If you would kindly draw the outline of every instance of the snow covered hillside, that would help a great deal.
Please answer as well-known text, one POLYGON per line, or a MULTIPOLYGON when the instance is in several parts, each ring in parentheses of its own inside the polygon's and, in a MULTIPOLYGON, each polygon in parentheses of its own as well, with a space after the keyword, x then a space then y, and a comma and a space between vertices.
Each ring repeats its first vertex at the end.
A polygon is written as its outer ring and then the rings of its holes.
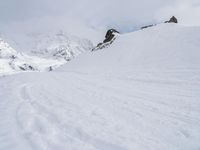
POLYGON ((8 74, 17 73, 24 71, 48 71, 57 67, 67 62, 64 60, 59 60, 52 58, 44 58, 35 56, 27 55, 23 53, 20 53, 15 50, 11 47, 10 48, 9 44, 4 41, 5 40, 0 39, 0 75, 4 75, 8 74))
POLYGON ((36 32, 26 31, 28 32, 23 34, 21 33, 17 33, 17 35, 13 35, 12 33, 6 34, 5 32, 3 36, 6 40, 13 48, 18 50, 18 51, 30 54, 36 54, 40 56, 41 57, 47 57, 62 58, 67 59, 65 60, 71 59, 76 56, 85 51, 90 50, 94 47, 91 41, 85 38, 83 38, 69 34, 61 30, 62 31, 52 31, 49 33, 36 32))
POLYGON ((200 58, 200 27, 187 27, 171 24, 164 24, 143 30, 118 36, 112 45, 108 48, 82 54, 62 67, 51 72, 43 72, 41 73, 33 72, 0 77, 0 150, 112 150, 196 150, 200 149, 200 58))
POLYGON ((81 38, 74 36, 68 36, 62 32, 57 33, 49 34, 35 34, 27 35, 23 37, 19 38, 19 35, 17 36, 19 39, 17 41, 8 39, 15 49, 11 47, 8 43, 1 39, 0 40, 0 75, 14 73, 22 71, 50 71, 66 63, 80 54, 86 51, 91 51, 93 47, 92 42, 86 39, 81 38))
POLYGON ((70 60, 73 58, 86 51, 91 51, 91 50, 93 47, 93 45, 91 41, 74 36, 66 36, 68 35, 61 31, 55 34, 40 35, 36 35, 31 37, 32 45, 33 45, 31 49, 29 50, 33 52, 33 53, 40 54, 40 56, 52 57, 59 58, 63 58, 66 60, 70 60))
POLYGON ((74 69, 80 70, 79 64, 84 72, 85 70, 90 71, 94 70, 95 71, 103 70, 105 73, 105 70, 113 72, 113 70, 117 70, 119 72, 136 70, 137 69, 141 70, 162 69, 200 69, 200 33, 200 27, 187 27, 181 26, 174 24, 162 24, 154 27, 145 29, 130 33, 119 36, 112 46, 108 49, 98 51, 94 53, 86 53, 82 55, 75 60, 70 62, 70 65, 67 65, 63 68, 75 70, 74 69))

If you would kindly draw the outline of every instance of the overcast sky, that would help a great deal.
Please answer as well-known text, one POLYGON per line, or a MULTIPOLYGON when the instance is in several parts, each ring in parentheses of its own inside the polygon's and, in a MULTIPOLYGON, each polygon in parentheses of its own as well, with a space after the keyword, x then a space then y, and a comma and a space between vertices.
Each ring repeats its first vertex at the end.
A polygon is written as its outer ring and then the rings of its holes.
POLYGON ((187 25, 200 25, 200 0, 0 0, 0 25, 8 25, 18 22, 26 22, 32 20, 45 20, 46 18, 50 19, 55 20, 55 25, 66 21, 71 19, 80 20, 95 28, 106 28, 115 27, 121 30, 127 31, 132 30, 137 27, 151 23, 156 23, 161 22, 167 19, 172 15, 176 15, 181 23, 187 25), (61 18, 57 20, 55 18, 61 18))

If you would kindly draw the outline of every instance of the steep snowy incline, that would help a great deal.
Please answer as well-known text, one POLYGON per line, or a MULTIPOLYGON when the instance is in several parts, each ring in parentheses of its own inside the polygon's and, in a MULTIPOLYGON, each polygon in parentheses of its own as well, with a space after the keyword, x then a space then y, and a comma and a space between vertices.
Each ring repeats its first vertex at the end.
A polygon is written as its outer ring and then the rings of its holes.
POLYGON ((181 26, 174 24, 162 24, 157 26, 143 30, 119 36, 112 46, 107 49, 98 51, 93 53, 89 53, 82 55, 68 65, 63 68, 70 70, 79 70, 81 65, 81 71, 96 71, 100 70, 107 71, 122 70, 118 72, 131 70, 142 69, 159 69, 200 69, 200 27, 187 27, 181 26))
POLYGON ((70 62, 61 68, 52 72, 40 73, 27 73, 10 76, 0 77, 0 150, 112 150, 196 150, 200 149, 200 83, 199 52, 199 46, 200 32, 199 28, 192 28, 170 25, 162 25, 125 35, 119 36, 110 48, 84 54, 70 62))

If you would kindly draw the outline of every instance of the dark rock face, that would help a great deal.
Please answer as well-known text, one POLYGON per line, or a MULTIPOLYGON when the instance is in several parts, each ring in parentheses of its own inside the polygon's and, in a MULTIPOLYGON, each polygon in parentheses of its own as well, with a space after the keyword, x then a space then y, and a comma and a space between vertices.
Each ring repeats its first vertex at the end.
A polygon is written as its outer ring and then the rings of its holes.
POLYGON ((119 33, 117 30, 113 29, 109 29, 106 34, 105 39, 103 42, 103 43, 110 42, 115 36, 114 32, 115 33, 119 33))
POLYGON ((18 56, 13 55, 9 58, 14 59, 18 58, 16 57, 18 56))
MULTIPOLYGON (((178 21, 176 17, 174 16, 172 16, 169 21, 165 21, 164 23, 178 23, 178 21)), ((141 29, 144 29, 158 25, 156 24, 151 24, 153 25, 149 25, 141 27, 141 29)))
POLYGON ((104 41, 102 42, 104 43, 100 43, 94 48, 91 50, 93 51, 105 48, 112 44, 115 39, 115 35, 116 33, 119 34, 119 32, 117 30, 113 29, 109 29, 106 34, 105 37, 104 41))
POLYGON ((53 67, 51 65, 49 68, 49 71, 53 71, 53 67))
POLYGON ((27 64, 24 64, 18 67, 23 71, 32 70, 33 71, 38 70, 32 66, 27 64))
POLYGON ((153 26, 155 25, 149 25, 141 27, 141 29, 145 29, 153 26))
POLYGON ((178 21, 176 17, 174 16, 172 16, 169 21, 164 22, 167 23, 178 23, 178 21))

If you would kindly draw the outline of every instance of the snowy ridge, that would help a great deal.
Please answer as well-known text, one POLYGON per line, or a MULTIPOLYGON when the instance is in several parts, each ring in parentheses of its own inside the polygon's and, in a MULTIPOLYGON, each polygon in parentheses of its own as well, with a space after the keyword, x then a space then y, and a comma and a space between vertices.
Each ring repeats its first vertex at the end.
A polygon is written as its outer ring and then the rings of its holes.
POLYGON ((4 41, 0 38, 0 58, 9 58, 14 57, 18 54, 17 53, 14 49, 9 46, 9 44, 4 41))
MULTIPOLYGON (((94 51, 104 49, 110 47, 113 42, 115 41, 119 34, 119 32, 115 30, 115 32, 111 31, 110 35, 111 34, 110 36, 112 37, 106 36, 105 37, 106 39, 102 42, 104 43, 99 43, 97 46, 92 49, 92 51, 94 51)), ((107 31, 107 35, 108 33, 110 31, 107 31)))
POLYGON ((1 39, 0 40, 0 73, 5 72, 5 73, 10 72, 12 72, 12 68, 11 65, 12 61, 17 58, 19 54, 17 54, 17 53, 14 49, 10 47, 8 43, 7 43, 1 39))
POLYGON ((118 37, 111 47, 107 49, 100 50, 93 53, 86 53, 82 55, 75 60, 71 61, 69 65, 64 66, 63 70, 64 69, 74 70, 75 69, 79 70, 81 68, 77 67, 81 64, 82 71, 95 71, 99 72, 104 71, 116 71, 120 72, 125 71, 130 71, 140 69, 146 70, 156 69, 160 70, 165 69, 185 69, 189 68, 198 69, 200 68, 200 58, 199 60, 200 53, 199 49, 200 45, 199 40, 200 42, 200 27, 185 27, 174 24, 162 24, 157 26, 143 30, 138 31, 118 36, 118 37))

